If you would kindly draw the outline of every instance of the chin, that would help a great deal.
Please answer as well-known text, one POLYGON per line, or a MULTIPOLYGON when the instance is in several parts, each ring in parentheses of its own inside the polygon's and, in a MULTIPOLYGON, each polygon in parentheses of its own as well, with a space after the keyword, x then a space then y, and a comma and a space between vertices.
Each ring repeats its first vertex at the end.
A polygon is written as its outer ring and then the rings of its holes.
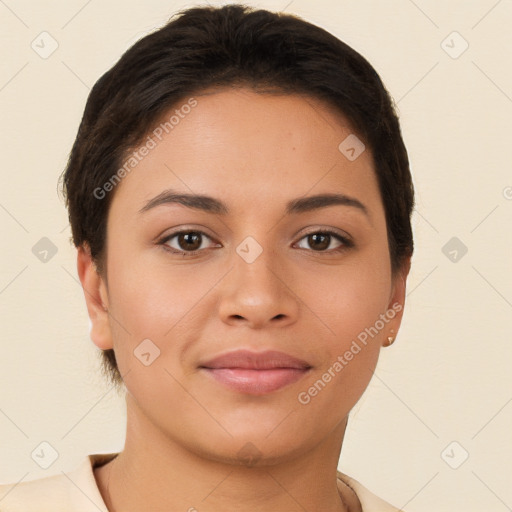
POLYGON ((217 429, 216 436, 211 430, 209 435, 205 437, 204 432, 209 430, 200 429, 193 434, 189 431, 181 440, 189 450, 204 458, 214 461, 237 466, 256 467, 271 466, 291 461, 302 453, 306 453, 322 440, 318 436, 310 435, 304 430, 299 435, 290 433, 289 429, 275 429, 276 423, 274 423, 274 430, 258 428, 253 419, 252 424, 247 424, 245 429, 240 423, 235 432, 229 429, 231 436, 222 431, 222 435, 217 429))

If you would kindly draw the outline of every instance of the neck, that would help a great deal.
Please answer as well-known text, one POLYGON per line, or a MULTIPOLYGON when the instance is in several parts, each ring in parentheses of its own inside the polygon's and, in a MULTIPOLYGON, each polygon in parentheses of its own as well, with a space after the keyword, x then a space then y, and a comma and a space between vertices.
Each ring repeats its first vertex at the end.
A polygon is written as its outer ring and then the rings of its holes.
POLYGON ((256 464, 241 465, 213 459, 204 454, 195 453, 174 440, 163 435, 141 412, 127 394, 128 410, 127 432, 124 450, 111 462, 100 486, 110 512, 133 512, 141 510, 182 510, 190 512, 219 512, 227 510, 236 510, 240 512, 260 512, 271 510, 301 511, 310 510, 322 510, 326 512, 350 512, 358 510, 358 499, 346 485, 339 489, 336 474, 336 470, 346 425, 346 419, 334 429, 329 438, 305 454, 293 457, 274 459, 267 464, 261 461, 256 464), (110 480, 107 492, 106 480, 110 480))

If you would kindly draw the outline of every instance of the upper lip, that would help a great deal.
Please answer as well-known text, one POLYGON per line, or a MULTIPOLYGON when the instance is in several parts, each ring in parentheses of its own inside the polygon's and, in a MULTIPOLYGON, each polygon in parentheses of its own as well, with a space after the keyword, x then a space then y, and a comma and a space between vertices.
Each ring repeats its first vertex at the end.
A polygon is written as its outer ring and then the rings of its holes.
POLYGON ((288 368, 305 370, 311 368, 311 365, 305 361, 279 351, 271 350, 260 352, 255 352, 247 350, 238 350, 222 354, 201 364, 200 367, 213 369, 228 368, 238 368, 259 370, 263 370, 281 368, 288 368))

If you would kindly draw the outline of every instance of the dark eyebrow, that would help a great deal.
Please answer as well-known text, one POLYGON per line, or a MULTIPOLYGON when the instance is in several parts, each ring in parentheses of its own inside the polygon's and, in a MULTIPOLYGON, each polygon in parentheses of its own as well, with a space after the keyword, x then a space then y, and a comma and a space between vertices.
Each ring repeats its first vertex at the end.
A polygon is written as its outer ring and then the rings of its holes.
MULTIPOLYGON (((187 207, 204 211, 204 212, 225 215, 229 213, 229 208, 219 200, 209 196, 178 192, 171 190, 166 190, 147 202, 139 212, 142 213, 161 205, 177 203, 187 207)), ((343 194, 331 193, 325 193, 317 195, 304 197, 289 201, 286 206, 285 213, 288 215, 302 213, 334 205, 342 205, 356 208, 363 212, 366 216, 370 216, 364 204, 357 199, 343 194)))
POLYGON ((357 199, 344 194, 330 193, 326 193, 313 196, 309 196, 291 201, 287 203, 286 214, 301 213, 334 205, 340 205, 354 207, 360 210, 367 216, 370 214, 364 204, 357 199))
POLYGON ((145 212, 151 209, 164 204, 171 204, 175 203, 183 205, 187 207, 196 209, 211 213, 224 215, 229 213, 229 209, 221 201, 209 196, 178 192, 171 190, 166 190, 161 193, 146 203, 139 213, 145 212))

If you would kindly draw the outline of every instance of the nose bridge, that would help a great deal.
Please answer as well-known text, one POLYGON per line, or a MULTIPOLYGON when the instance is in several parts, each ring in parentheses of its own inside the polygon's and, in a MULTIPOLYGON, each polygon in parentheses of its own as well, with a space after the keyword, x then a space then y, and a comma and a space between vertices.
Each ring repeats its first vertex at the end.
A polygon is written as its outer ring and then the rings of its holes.
POLYGON ((263 327, 267 322, 276 321, 283 323, 294 321, 298 311, 297 300, 284 281, 284 277, 277 268, 279 263, 275 251, 261 245, 252 237, 247 237, 236 248, 232 256, 232 271, 226 276, 227 280, 224 284, 219 312, 224 322, 240 321, 244 320, 254 327, 263 327))

